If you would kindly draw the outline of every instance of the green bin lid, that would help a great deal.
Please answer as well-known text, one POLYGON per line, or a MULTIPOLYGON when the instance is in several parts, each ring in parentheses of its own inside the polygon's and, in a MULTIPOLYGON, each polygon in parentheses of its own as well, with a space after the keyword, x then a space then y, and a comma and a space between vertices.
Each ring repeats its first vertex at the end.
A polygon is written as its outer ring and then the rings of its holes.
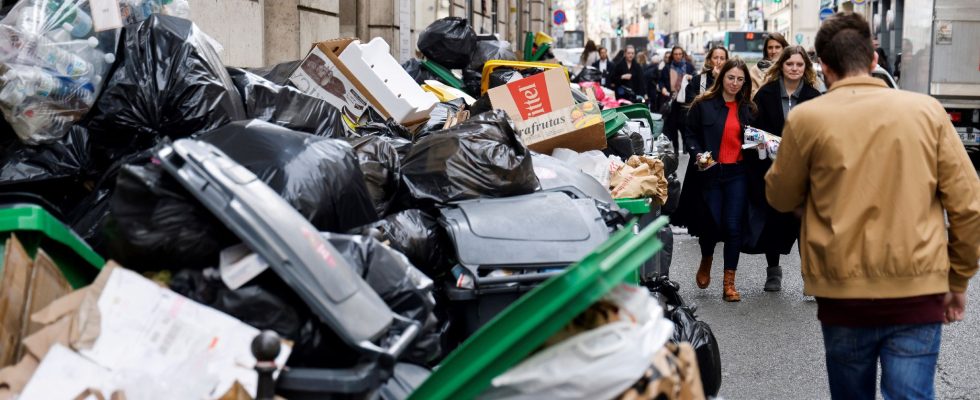
POLYGON ((649 213, 651 210, 651 198, 637 198, 635 199, 615 199, 616 203, 622 208, 637 216, 649 213))
POLYGON ((72 287, 76 289, 85 286, 91 282, 105 263, 104 259, 95 252, 77 234, 39 205, 19 205, 0 208, 0 248, 5 247, 6 239, 12 234, 16 234, 32 258, 36 256, 37 248, 43 248, 52 258, 72 287))
POLYGON ((648 121, 648 125, 653 131, 654 121, 650 111, 646 104, 639 103, 615 108, 614 110, 623 114, 629 119, 644 119, 648 121))
POLYGON ((661 217, 634 236, 634 222, 622 229, 585 258, 569 267, 561 274, 550 279, 520 298, 478 331, 448 357, 409 398, 416 400, 472 399, 484 391, 495 378, 523 360, 549 338, 614 287, 628 279, 634 280, 635 271, 663 247, 656 234, 668 223, 667 217, 661 217))
POLYGON ((457 89, 463 90, 463 82, 456 77, 450 70, 430 60, 424 60, 420 62, 422 66, 427 69, 441 79, 447 84, 457 89))
POLYGON ((610 137, 621 130, 629 119, 625 115, 616 111, 616 109, 606 109, 601 113, 605 127, 606 138, 610 137))

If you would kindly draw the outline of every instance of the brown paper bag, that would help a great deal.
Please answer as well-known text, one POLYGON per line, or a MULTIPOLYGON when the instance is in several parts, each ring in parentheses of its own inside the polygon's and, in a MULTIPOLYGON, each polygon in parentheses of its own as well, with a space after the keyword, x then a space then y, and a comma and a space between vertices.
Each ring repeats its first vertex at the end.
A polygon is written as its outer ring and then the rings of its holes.
POLYGON ((612 197, 617 199, 649 197, 657 201, 661 205, 666 203, 668 192, 668 187, 664 171, 664 165, 661 160, 645 156, 632 156, 626 163, 612 173, 610 183, 612 197))

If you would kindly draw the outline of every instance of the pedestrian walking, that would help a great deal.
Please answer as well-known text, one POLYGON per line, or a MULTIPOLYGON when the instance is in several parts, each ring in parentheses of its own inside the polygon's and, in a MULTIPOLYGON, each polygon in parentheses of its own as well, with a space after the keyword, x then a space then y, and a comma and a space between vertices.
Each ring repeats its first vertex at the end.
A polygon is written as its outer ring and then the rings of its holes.
POLYGON ((661 110, 665 119, 664 134, 672 141, 675 152, 679 152, 679 133, 684 123, 685 118, 682 105, 674 101, 681 88, 683 80, 691 80, 695 72, 694 66, 686 61, 686 54, 683 48, 676 46, 671 49, 671 57, 661 72, 660 82, 661 94, 669 106, 668 110, 661 110))
MULTIPOLYGON (((758 113, 753 123, 754 127, 781 137, 787 115, 795 107, 820 95, 816 87, 816 74, 811 60, 804 48, 800 46, 791 46, 785 48, 774 64, 768 69, 764 84, 756 94, 753 100, 758 108, 758 113)), ((799 235, 800 226, 799 219, 791 213, 784 213, 777 211, 767 204, 765 193, 765 175, 773 163, 769 158, 763 160, 753 159, 748 163, 749 175, 749 201, 766 212, 752 216, 764 226, 754 248, 743 249, 743 252, 756 254, 761 253, 766 255, 767 265, 767 278, 764 285, 764 291, 781 291, 782 270, 779 262, 781 254, 789 254, 799 235)))
POLYGON ((576 68, 577 71, 580 71, 589 66, 593 66, 595 62, 599 60, 599 50, 594 41, 590 39, 587 42, 581 55, 579 64, 576 68))
POLYGON ((652 112, 658 112, 658 106, 659 90, 660 64, 661 62, 660 58, 656 53, 652 53, 650 60, 650 62, 645 65, 643 70, 644 74, 644 79, 646 83, 647 103, 652 112))
MULTIPOLYGON (((701 238, 721 238, 724 243, 724 265, 723 300, 731 302, 740 300, 740 295, 735 286, 735 276, 741 248, 745 239, 752 236, 746 220, 748 206, 747 197, 747 177, 742 152, 744 126, 750 122, 756 109, 751 100, 751 85, 747 82, 749 74, 747 65, 738 57, 725 63, 719 72, 719 77, 708 91, 694 100, 690 109, 684 134, 685 144, 690 152, 699 162, 699 173, 703 182, 702 194, 716 231, 701 238)), ((706 288, 710 282, 710 262, 706 267, 703 263, 697 272, 696 281, 700 288, 706 288)), ((701 240, 702 254, 713 254, 716 242, 701 240)))
POLYGON ((774 32, 767 34, 764 46, 764 50, 765 58, 750 68, 752 84, 752 95, 754 96, 759 89, 764 84, 766 72, 779 56, 782 52, 784 48, 790 46, 782 34, 774 32))
POLYGON ((884 398, 934 399, 934 380, 943 324, 963 320, 969 279, 977 272, 980 255, 980 182, 953 125, 939 102, 926 95, 891 89, 870 74, 877 61, 867 20, 858 13, 840 13, 824 21, 814 41, 830 91, 824 95, 794 108, 786 121, 778 156, 766 177, 766 197, 775 209, 786 212, 800 209, 803 215, 800 250, 805 294, 815 296, 823 334, 830 393, 834 399, 875 399, 878 362, 881 366, 880 387, 884 398))
POLYGON ((599 59, 592 64, 594 68, 599 71, 601 78, 600 85, 606 87, 610 84, 609 80, 609 76, 613 66, 608 57, 608 50, 604 47, 600 47, 598 51, 599 59))
POLYGON ((635 59, 636 53, 634 46, 628 45, 625 50, 623 59, 618 63, 614 67, 611 74, 617 98, 634 101, 638 98, 645 96, 646 85, 641 64, 635 59), (632 91, 633 97, 627 96, 628 91, 627 88, 632 91))
MULTIPOLYGON (((671 216, 671 223, 676 226, 688 228, 688 235, 697 237, 702 250, 701 261, 702 268, 710 268, 713 261, 714 246, 720 240, 716 236, 717 230, 712 220, 703 196, 703 184, 702 174, 698 173, 697 158, 690 156, 677 209, 671 216)), ((687 101, 686 108, 699 96, 703 94, 714 85, 715 80, 721 69, 728 60, 728 53, 725 48, 719 46, 711 49, 706 60, 704 70, 697 76, 693 78, 687 86, 685 97, 687 101)), ((706 288, 710 283, 706 280, 698 282, 699 287, 706 288)))
POLYGON ((877 64, 883 69, 891 74, 892 70, 889 65, 887 52, 882 48, 880 46, 879 38, 875 35, 873 42, 874 49, 877 54, 878 58, 877 64))

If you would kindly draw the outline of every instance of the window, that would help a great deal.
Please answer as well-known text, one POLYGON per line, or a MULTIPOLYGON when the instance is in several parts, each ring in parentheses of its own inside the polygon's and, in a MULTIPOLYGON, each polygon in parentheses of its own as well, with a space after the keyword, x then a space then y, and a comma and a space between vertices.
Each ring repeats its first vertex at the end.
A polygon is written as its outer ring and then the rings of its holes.
POLYGON ((736 11, 736 4, 734 0, 723 0, 720 7, 719 16, 719 20, 724 20, 726 19, 731 20, 735 19, 736 11))

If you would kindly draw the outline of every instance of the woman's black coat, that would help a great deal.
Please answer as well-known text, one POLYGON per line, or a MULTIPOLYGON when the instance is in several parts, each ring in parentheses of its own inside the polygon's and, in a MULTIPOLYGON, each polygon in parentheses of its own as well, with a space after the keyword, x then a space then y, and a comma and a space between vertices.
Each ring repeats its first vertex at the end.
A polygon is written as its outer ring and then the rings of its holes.
MULTIPOLYGON (((752 154, 754 161, 748 164, 748 190, 750 207, 765 209, 763 227, 759 239, 754 246, 743 248, 744 252, 753 254, 770 253, 789 254, 800 233, 800 220, 791 213, 781 213, 770 207, 765 197, 765 176, 772 164, 772 160, 758 160, 758 155, 752 154)), ((757 128, 781 137, 785 121, 783 114, 781 90, 779 81, 774 81, 763 85, 756 94, 754 100, 758 108, 758 115, 751 125, 757 128)), ((812 85, 804 83, 797 105, 821 95, 812 85)))

